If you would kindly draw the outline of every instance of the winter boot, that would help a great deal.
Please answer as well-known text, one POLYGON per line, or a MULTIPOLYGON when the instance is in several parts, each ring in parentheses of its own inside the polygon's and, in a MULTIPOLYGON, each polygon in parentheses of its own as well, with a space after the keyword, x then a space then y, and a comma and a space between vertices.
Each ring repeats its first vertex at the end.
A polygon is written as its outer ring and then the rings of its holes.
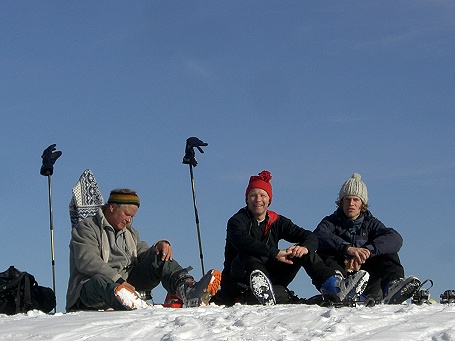
POLYGON ((409 276, 407 277, 398 279, 390 282, 386 287, 384 297, 384 304, 400 304, 412 297, 415 291, 419 289, 420 285, 420 281, 417 277, 413 276, 409 276))
POLYGON ((260 304, 265 305, 275 305, 276 303, 275 297, 272 285, 270 281, 266 275, 262 271, 258 270, 253 270, 250 275, 250 288, 252 292, 259 302, 260 304))
POLYGON ((440 295, 440 303, 443 304, 448 304, 455 303, 455 290, 445 290, 444 293, 440 295))
POLYGON ((211 270, 207 271, 207 274, 203 276, 199 282, 196 282, 192 279, 187 279, 178 285, 178 289, 177 296, 181 298, 183 302, 186 307, 198 307, 204 305, 208 305, 211 298, 213 296, 217 293, 221 280, 221 272, 217 270, 211 270))
POLYGON ((333 294, 339 297, 341 301, 352 301, 362 294, 366 287, 368 283, 369 275, 365 270, 361 270, 352 273, 345 279, 342 274, 337 271, 337 274, 328 278, 324 283, 320 289, 321 294, 333 294))
POLYGON ((117 299, 127 310, 140 309, 144 309, 151 306, 149 303, 141 299, 139 293, 124 285, 125 284, 121 284, 114 289, 114 294, 117 299))

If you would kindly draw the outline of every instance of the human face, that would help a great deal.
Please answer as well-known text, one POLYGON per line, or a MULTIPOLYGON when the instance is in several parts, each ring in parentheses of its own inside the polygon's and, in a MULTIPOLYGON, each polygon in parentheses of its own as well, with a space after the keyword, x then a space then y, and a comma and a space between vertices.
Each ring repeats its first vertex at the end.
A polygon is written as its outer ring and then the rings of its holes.
POLYGON ((105 212, 105 216, 107 220, 112 227, 118 231, 123 230, 127 225, 131 224, 132 220, 138 209, 138 206, 130 204, 123 204, 118 206, 115 204, 110 204, 105 212))
POLYGON ((247 206, 257 220, 262 220, 266 217, 267 209, 270 203, 270 198, 266 191, 258 188, 254 188, 249 191, 247 198, 247 206))
POLYGON ((347 195, 343 197, 342 202, 342 206, 344 214, 350 219, 353 220, 357 219, 360 215, 363 202, 362 201, 359 197, 347 195))

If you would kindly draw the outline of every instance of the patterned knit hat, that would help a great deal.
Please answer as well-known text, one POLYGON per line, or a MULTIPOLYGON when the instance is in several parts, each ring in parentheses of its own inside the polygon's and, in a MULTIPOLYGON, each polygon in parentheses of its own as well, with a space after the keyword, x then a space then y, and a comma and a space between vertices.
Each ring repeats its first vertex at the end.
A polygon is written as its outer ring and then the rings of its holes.
POLYGON ((269 171, 265 170, 261 171, 257 176, 251 176, 249 182, 245 195, 247 202, 248 193, 254 188, 259 188, 265 191, 266 191, 269 196, 270 200, 270 205, 272 201, 272 187, 269 181, 273 178, 272 177, 269 171))
POLYGON ((338 197, 338 201, 342 200, 344 196, 350 195, 359 197, 364 204, 368 205, 368 196, 367 187, 365 183, 361 179, 361 175, 357 173, 354 173, 351 178, 345 181, 340 190, 338 197))

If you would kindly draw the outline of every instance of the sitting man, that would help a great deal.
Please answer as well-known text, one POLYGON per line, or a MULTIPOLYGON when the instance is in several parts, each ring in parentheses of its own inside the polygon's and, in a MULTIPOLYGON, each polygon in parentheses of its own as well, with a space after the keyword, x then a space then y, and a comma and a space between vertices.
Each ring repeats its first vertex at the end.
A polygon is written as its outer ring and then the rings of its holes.
POLYGON ((361 175, 356 173, 342 185, 336 202, 338 209, 332 214, 322 219, 314 232, 319 240, 318 252, 326 265, 341 272, 345 275, 352 271, 365 270, 370 274, 369 282, 362 296, 372 303, 382 301, 386 304, 400 304, 412 296, 414 292, 420 285, 420 281, 414 276, 404 277, 404 270, 399 258, 398 254, 403 242, 401 235, 393 228, 388 228, 380 221, 372 215, 368 208, 368 194, 366 185, 361 179, 361 175))
POLYGON ((107 204, 100 208, 95 216, 86 218, 78 223, 72 230, 72 236, 70 244, 70 273, 66 301, 66 311, 110 309, 119 310, 132 309, 144 307, 145 302, 140 299, 136 291, 149 291, 155 287, 161 282, 169 294, 178 296, 187 307, 206 305, 218 289, 221 273, 217 270, 211 270, 198 282, 173 259, 171 244, 166 240, 159 240, 150 248, 145 241, 140 240, 138 231, 132 225, 132 220, 140 205, 140 201, 135 191, 127 189, 119 189, 111 191, 107 204))
POLYGON ((368 273, 360 271, 344 279, 341 274, 326 266, 316 252, 318 242, 316 237, 313 233, 294 224, 291 220, 268 209, 272 201, 272 187, 270 183, 271 176, 268 171, 263 171, 257 176, 251 176, 245 193, 246 207, 242 208, 228 220, 225 253, 224 268, 222 273, 221 290, 212 301, 230 306, 236 303, 257 304, 293 303, 287 287, 295 277, 301 267, 307 272, 316 288, 325 294, 334 296, 339 301, 350 300, 361 294, 368 280, 368 273), (285 249, 279 249, 278 244, 281 239, 294 244, 285 249))

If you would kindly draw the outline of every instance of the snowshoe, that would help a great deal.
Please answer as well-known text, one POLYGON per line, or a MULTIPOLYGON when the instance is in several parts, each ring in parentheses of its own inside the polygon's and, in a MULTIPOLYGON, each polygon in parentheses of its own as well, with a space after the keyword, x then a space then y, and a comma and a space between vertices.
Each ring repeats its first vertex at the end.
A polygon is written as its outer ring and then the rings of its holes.
POLYGON ((174 295, 172 295, 168 293, 165 298, 163 305, 163 307, 174 308, 182 308, 184 303, 183 302, 178 296, 174 295))
POLYGON ((366 307, 372 307, 382 302, 382 291, 380 297, 374 294, 370 294, 366 295, 364 294, 360 295, 358 299, 354 302, 358 305, 362 305, 366 307))
POLYGON ((265 305, 275 305, 276 303, 272 285, 270 281, 266 275, 262 271, 258 270, 253 270, 250 275, 250 287, 253 294, 256 297, 260 304, 265 305))
POLYGON ((360 270, 351 274, 346 278, 339 272, 336 273, 336 275, 329 277, 323 284, 320 289, 321 293, 326 295, 330 294, 337 295, 340 301, 355 301, 362 293, 365 289, 368 283, 369 275, 365 270, 360 270))
POLYGON ((178 291, 178 295, 182 300, 186 307, 197 307, 209 304, 211 297, 216 294, 220 285, 221 279, 221 272, 217 270, 212 269, 207 272, 198 282, 194 282, 194 280, 184 282, 179 286, 178 291))
POLYGON ((414 292, 420 288, 421 284, 420 280, 414 276, 410 276, 395 280, 389 283, 384 299, 384 304, 400 304, 404 302, 413 296, 414 292))
POLYGON ((440 296, 441 300, 440 301, 441 304, 446 304, 455 303, 455 290, 447 290, 442 294, 440 296))
POLYGON ((414 304, 418 305, 427 304, 431 304, 430 297, 430 293, 429 289, 433 286, 433 282, 431 279, 427 279, 416 289, 411 299, 411 303, 414 304), (431 285, 427 288, 423 288, 426 283, 428 283, 431 285))
POLYGON ((314 305, 318 305, 322 307, 333 307, 337 308, 340 307, 356 307, 356 302, 352 300, 340 300, 339 296, 335 294, 319 294, 308 298, 301 298, 292 302, 292 304, 301 304, 314 305))

